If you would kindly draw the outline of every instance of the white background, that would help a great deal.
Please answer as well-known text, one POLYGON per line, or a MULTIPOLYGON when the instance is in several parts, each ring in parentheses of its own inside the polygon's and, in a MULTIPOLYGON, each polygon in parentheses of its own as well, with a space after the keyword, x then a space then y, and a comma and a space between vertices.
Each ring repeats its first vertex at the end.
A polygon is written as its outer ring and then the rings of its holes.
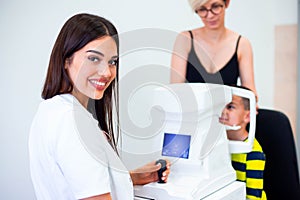
MULTIPOLYGON (((177 32, 194 28, 201 25, 200 19, 191 11, 186 0, 153 0, 149 1, 141 0, 54 0, 50 1, 34 0, 19 1, 15 0, 0 0, 0 60, 1 72, 0 77, 1 93, 0 148, 0 198, 12 200, 27 199, 35 199, 29 173, 27 143, 30 124, 38 105, 41 100, 40 95, 52 46, 61 27, 68 18, 76 13, 86 12, 104 16, 115 24, 121 34, 126 32, 144 28, 156 28, 170 30, 177 32)), ((231 5, 227 10, 226 25, 235 31, 245 36, 251 41, 254 53, 255 73, 256 86, 260 97, 260 107, 268 107, 273 108, 273 96, 274 90, 273 86, 274 52, 274 26, 279 25, 297 23, 297 0, 250 0, 231 0, 231 5)), ((163 58, 154 62, 168 65, 170 53, 163 58)), ((121 70, 121 74, 126 74, 126 68, 121 70)))

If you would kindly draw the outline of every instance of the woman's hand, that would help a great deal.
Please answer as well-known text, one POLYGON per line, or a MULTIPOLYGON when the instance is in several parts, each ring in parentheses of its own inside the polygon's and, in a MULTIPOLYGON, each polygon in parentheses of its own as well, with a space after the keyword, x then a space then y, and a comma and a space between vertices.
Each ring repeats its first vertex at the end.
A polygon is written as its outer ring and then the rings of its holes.
MULTIPOLYGON (((160 163, 156 164, 155 165, 156 161, 153 161, 149 163, 132 171, 130 171, 130 175, 133 182, 133 185, 142 185, 153 182, 157 182, 159 180, 157 171, 161 168, 161 164, 160 163)), ((167 165, 166 164, 167 169, 163 172, 162 180, 166 182, 167 182, 168 176, 170 172, 170 162, 167 160, 166 159, 167 165)))

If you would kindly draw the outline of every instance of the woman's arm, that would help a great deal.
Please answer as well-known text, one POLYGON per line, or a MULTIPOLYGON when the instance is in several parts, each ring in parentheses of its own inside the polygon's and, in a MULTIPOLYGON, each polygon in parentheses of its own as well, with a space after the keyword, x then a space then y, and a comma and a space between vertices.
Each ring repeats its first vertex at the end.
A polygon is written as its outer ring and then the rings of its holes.
POLYGON ((177 38, 176 38, 173 50, 171 61, 171 67, 170 82, 173 83, 183 83, 185 82, 186 70, 188 54, 191 48, 191 38, 189 32, 183 32, 179 34, 178 34, 177 38))
POLYGON ((106 193, 106 194, 99 195, 87 198, 81 199, 82 200, 112 200, 110 193, 106 193))
POLYGON ((239 67, 240 75, 241 85, 250 89, 253 91, 256 97, 256 101, 258 101, 258 97, 255 85, 254 75, 253 56, 252 48, 250 43, 249 40, 243 37, 241 37, 240 44, 238 50, 238 55, 239 67))
MULTIPOLYGON (((158 181, 158 175, 157 171, 161 168, 161 164, 156 164, 155 162, 157 161, 153 161, 143 166, 132 171, 130 171, 130 175, 133 182, 133 185, 143 185, 149 183, 158 181)), ((167 169, 163 172, 162 181, 163 179, 166 183, 167 181, 167 179, 170 172, 170 164, 168 160, 166 160, 167 162, 167 166, 166 164, 167 169)))

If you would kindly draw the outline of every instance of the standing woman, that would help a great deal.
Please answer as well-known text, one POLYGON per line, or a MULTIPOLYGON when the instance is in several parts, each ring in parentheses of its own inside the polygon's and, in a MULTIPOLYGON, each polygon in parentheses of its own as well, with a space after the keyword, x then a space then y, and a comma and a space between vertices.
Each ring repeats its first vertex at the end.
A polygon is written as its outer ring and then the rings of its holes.
POLYGON ((180 33, 177 37, 175 43, 171 63, 171 83, 196 82, 201 82, 223 84, 229 85, 236 84, 239 77, 240 77, 241 85, 250 89, 254 92, 257 97, 254 80, 253 57, 251 44, 246 38, 231 30, 225 27, 225 14, 231 0, 188 0, 192 8, 202 21, 205 26, 180 33))
MULTIPOLYGON (((133 199, 133 184, 144 184, 158 180, 157 170, 162 166, 154 161, 136 170, 128 172, 118 156, 116 147, 117 143, 118 133, 113 125, 113 106, 118 109, 117 98, 118 92, 119 42, 117 30, 109 21, 101 17, 89 14, 77 14, 70 18, 63 26, 54 45, 51 55, 47 74, 42 93, 43 100, 40 104, 31 126, 29 141, 30 167, 31 175, 37 198, 43 200, 55 200, 62 199, 66 200, 85 199, 92 200, 133 199), (94 100, 96 118, 87 110, 90 98, 94 100)), ((169 163, 162 179, 166 181, 169 173, 169 163)))

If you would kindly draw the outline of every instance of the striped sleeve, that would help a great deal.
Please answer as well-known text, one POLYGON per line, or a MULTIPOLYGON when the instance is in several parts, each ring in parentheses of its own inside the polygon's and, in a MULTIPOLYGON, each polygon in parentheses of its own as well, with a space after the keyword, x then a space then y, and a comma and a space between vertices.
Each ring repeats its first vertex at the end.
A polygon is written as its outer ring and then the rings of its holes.
POLYGON ((263 174, 265 166, 265 155, 263 152, 261 147, 257 141, 258 140, 254 140, 253 149, 253 151, 247 154, 246 163, 246 184, 247 198, 250 199, 262 199, 265 195, 263 189, 263 174))
POLYGON ((234 154, 231 155, 232 165, 236 172, 237 178, 237 180, 242 181, 246 183, 246 187, 247 199, 261 200, 265 200, 266 199, 266 195, 263 189, 263 174, 265 166, 265 154, 264 154, 260 145, 256 139, 254 139, 253 147, 252 152, 248 153, 234 154))

